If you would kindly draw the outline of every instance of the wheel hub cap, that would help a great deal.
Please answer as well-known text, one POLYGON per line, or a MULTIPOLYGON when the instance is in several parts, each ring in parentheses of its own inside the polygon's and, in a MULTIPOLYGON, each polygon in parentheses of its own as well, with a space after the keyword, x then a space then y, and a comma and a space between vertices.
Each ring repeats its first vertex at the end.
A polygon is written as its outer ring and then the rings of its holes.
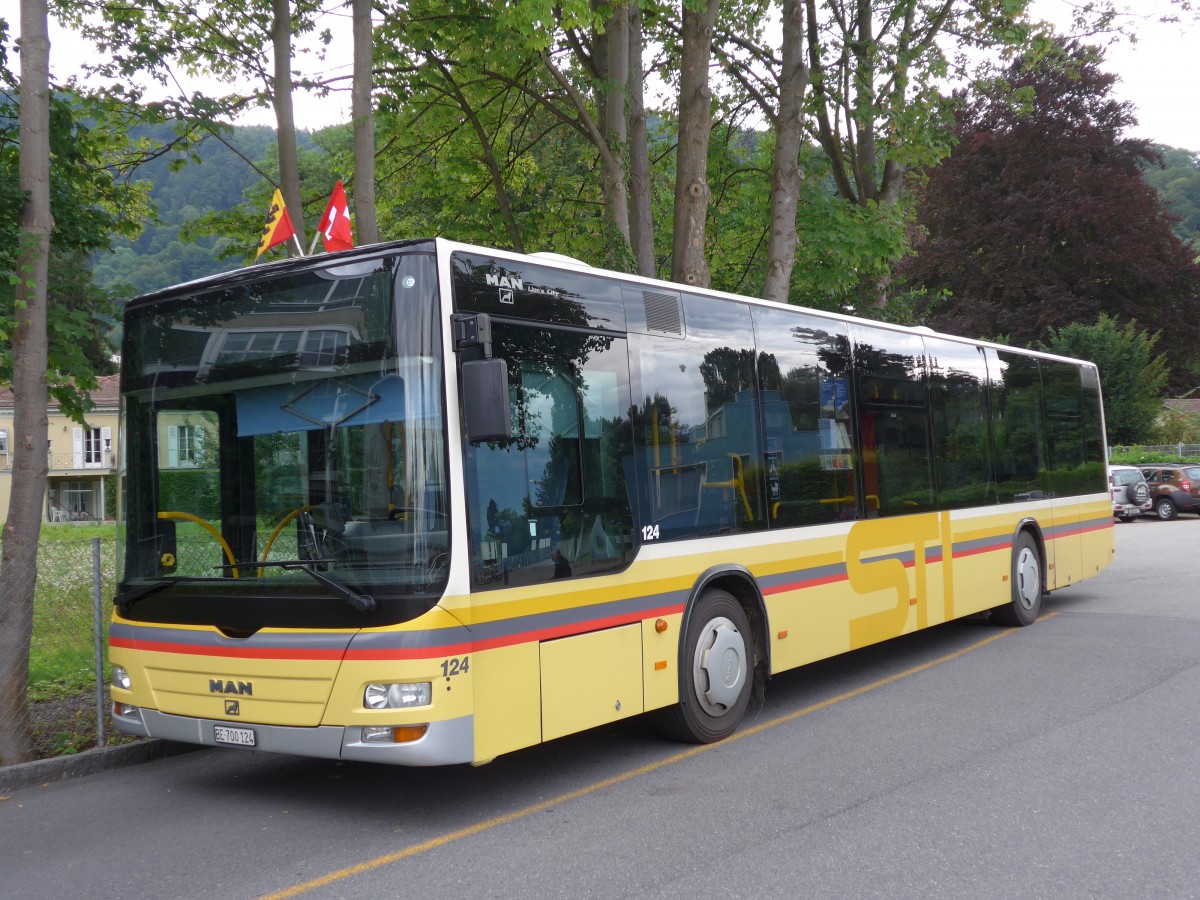
POLYGON ((1027 610, 1033 609, 1041 592, 1040 581, 1040 570, 1036 554, 1027 547, 1023 547, 1020 552, 1016 565, 1017 594, 1022 605, 1027 610))
POLYGON ((735 704, 745 683, 748 671, 744 638, 728 618, 720 617, 708 622, 698 644, 693 666, 694 682, 698 699, 705 711, 714 716, 720 715, 735 704))

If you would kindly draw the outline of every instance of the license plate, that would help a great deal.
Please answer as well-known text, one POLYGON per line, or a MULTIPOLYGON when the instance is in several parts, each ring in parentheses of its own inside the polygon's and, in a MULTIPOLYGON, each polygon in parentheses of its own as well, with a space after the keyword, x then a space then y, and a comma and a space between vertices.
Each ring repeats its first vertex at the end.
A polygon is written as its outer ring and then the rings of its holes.
POLYGON ((217 725, 214 728, 214 738, 217 743, 246 747, 256 747, 256 735, 252 729, 244 728, 235 728, 217 725))

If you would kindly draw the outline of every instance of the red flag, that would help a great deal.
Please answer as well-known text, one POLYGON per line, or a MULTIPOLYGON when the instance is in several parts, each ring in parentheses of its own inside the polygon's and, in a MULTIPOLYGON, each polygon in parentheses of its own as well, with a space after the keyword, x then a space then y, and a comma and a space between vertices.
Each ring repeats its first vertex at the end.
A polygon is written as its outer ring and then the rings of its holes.
POLYGON ((291 238, 295 231, 280 190, 276 189, 273 196, 267 220, 262 230, 257 252, 256 259, 268 249, 291 238))
POLYGON ((338 179, 328 204, 318 226, 326 251, 348 250, 354 247, 348 204, 342 181, 338 179))

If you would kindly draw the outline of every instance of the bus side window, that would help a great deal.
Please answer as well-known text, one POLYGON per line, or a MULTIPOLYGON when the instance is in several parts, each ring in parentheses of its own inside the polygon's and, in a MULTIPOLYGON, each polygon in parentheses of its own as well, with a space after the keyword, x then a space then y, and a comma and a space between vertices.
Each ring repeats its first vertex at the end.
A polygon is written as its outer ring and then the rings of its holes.
POLYGON ((987 373, 982 352, 975 346, 925 336, 924 342, 928 359, 931 412, 933 428, 933 462, 939 509, 951 509, 996 502, 988 435, 987 373))
POLYGON ((756 307, 753 312, 758 350, 758 384, 764 441, 762 465, 765 477, 768 516, 771 527, 795 526, 855 518, 858 505, 854 462, 855 423, 851 412, 849 339, 843 324, 784 310, 756 307))
POLYGON ((1042 406, 1042 394, 1038 360, 1019 354, 988 349, 986 353, 988 367, 990 402, 992 412, 992 438, 997 462, 998 499, 1002 502, 1018 502, 1044 498, 1047 492, 1047 452, 1042 406))
POLYGON ((621 569, 629 560, 632 524, 623 460, 629 457, 627 416, 629 397, 624 343, 609 337, 511 325, 495 326, 495 353, 509 364, 513 439, 467 444, 468 496, 472 551, 472 581, 476 589, 540 583, 554 578, 579 577, 621 569))
POLYGON ((856 325, 851 330, 854 346, 855 387, 861 446, 860 450, 861 480, 866 517, 900 515, 935 509, 930 461, 929 413, 926 396, 924 348, 920 337, 880 328, 856 325))
POLYGON ((687 295, 683 297, 686 337, 630 334, 633 363, 634 437, 640 496, 641 533, 646 540, 660 540, 765 528, 762 506, 762 470, 758 436, 759 397, 756 390, 754 341, 749 308, 743 304, 687 295))

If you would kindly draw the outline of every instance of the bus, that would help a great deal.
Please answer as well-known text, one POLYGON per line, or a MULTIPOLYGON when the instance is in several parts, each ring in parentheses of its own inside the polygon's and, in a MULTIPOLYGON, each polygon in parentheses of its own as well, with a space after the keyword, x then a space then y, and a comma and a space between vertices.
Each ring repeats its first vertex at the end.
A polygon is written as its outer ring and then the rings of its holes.
POLYGON ((731 735, 773 674, 980 612, 1010 627, 1033 623, 1047 593, 1098 574, 1112 559, 1113 535, 1099 379, 1094 364, 1052 355, 601 270, 555 254, 524 255, 437 239, 399 241, 253 267, 149 294, 127 304, 122 361, 118 581, 110 630, 112 721, 120 732, 206 745, 405 765, 473 763, 632 716, 650 714, 669 736, 709 743, 731 735))

